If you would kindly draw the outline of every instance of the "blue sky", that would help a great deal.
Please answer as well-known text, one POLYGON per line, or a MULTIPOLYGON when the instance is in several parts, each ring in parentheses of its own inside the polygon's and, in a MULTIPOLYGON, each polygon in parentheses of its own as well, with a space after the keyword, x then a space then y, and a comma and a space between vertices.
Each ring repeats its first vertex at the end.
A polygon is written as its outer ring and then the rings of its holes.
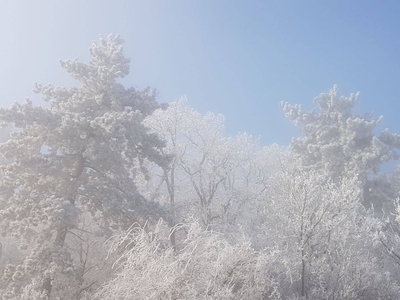
POLYGON ((375 116, 384 115, 383 126, 400 133, 398 88, 400 80, 400 1, 233 1, 212 0, 185 1, 181 0, 159 1, 96 1, 16 0, 0 2, 0 32, 2 40, 0 52, 0 105, 8 106, 15 101, 22 101, 27 97, 38 99, 31 91, 35 82, 70 85, 74 83, 59 66, 58 59, 77 58, 83 62, 89 58, 88 49, 92 41, 97 40, 99 34, 118 33, 125 39, 125 55, 131 58, 131 75, 123 81, 126 85, 141 88, 149 86, 159 89, 159 102, 168 102, 186 94, 191 106, 203 113, 209 111, 225 114, 227 121, 227 134, 233 135, 240 131, 262 136, 262 142, 267 145, 275 142, 286 145, 299 133, 284 116, 279 107, 279 101, 303 104, 305 108, 311 108, 313 98, 322 92, 327 92, 334 84, 338 84, 340 95, 360 91, 362 95, 356 112, 374 112, 375 116))

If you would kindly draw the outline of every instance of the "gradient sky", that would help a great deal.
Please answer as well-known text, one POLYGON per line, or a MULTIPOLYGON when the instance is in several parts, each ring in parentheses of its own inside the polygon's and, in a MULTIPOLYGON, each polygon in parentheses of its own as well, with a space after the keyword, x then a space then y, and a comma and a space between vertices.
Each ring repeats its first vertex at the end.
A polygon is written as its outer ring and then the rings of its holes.
POLYGON ((262 136, 262 143, 266 145, 276 142, 286 146, 299 132, 284 116, 279 107, 279 101, 303 104, 305 108, 312 108, 312 99, 322 92, 327 92, 334 84, 338 84, 340 94, 346 95, 360 90, 361 96, 357 111, 361 113, 373 111, 375 116, 384 115, 382 128, 388 127, 391 131, 400 132, 398 90, 400 86, 400 1, 307 1, 265 1, 203 0, 191 1, 177 0, 161 1, 145 0, 141 1, 59 0, 13 0, 0 3, 0 33, 2 40, 0 51, 0 105, 8 106, 15 101, 22 102, 27 96, 40 104, 39 97, 31 92, 34 82, 50 83, 70 86, 74 83, 59 65, 58 59, 77 58, 83 62, 89 59, 88 49, 92 41, 97 40, 99 34, 118 33, 125 41, 125 55, 131 58, 131 74, 124 81, 124 85, 142 88, 148 86, 157 88, 159 92, 158 102, 169 102, 186 94, 191 106, 203 113, 209 111, 224 114, 227 120, 227 134, 233 135, 240 131, 262 136))

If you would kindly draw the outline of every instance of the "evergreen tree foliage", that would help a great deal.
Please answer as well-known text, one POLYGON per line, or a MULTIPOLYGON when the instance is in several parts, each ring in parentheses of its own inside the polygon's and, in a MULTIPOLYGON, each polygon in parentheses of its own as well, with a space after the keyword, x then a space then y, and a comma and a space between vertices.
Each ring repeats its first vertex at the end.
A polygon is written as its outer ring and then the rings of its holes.
POLYGON ((301 105, 293 105, 286 103, 280 103, 286 116, 295 124, 303 127, 303 136, 293 139, 291 145, 292 149, 300 158, 303 165, 309 168, 323 170, 327 172, 334 178, 356 174, 365 182, 369 174, 378 172, 381 164, 397 158, 393 142, 388 142, 394 135, 386 131, 378 137, 374 131, 383 118, 381 117, 375 119, 370 115, 358 116, 351 111, 357 102, 359 94, 353 94, 349 97, 339 96, 335 85, 330 92, 321 94, 312 100, 319 110, 307 112, 303 111, 301 105))
POLYGON ((36 84, 36 92, 41 93, 49 107, 38 107, 28 100, 21 104, 16 103, 9 109, 1 108, 0 119, 5 126, 11 124, 15 129, 10 140, 0 144, 0 150, 9 163, 1 166, 0 193, 0 231, 18 238, 26 256, 20 264, 6 266, 1 294, 4 299, 19 299, 22 289, 36 291, 38 299, 52 298, 53 288, 63 284, 67 277, 70 287, 64 292, 70 300, 84 285, 82 270, 70 249, 73 236, 81 237, 83 218, 89 217, 98 226, 97 234, 105 236, 120 228, 128 228, 133 221, 151 217, 158 218, 164 213, 159 206, 146 200, 137 190, 134 180, 139 172, 146 172, 143 163, 145 159, 161 165, 169 163, 159 154, 164 143, 142 124, 143 120, 158 107, 154 91, 126 88, 116 81, 129 73, 129 60, 123 56, 122 40, 116 34, 101 39, 90 48, 91 59, 87 64, 72 60, 61 61, 61 66, 75 79, 79 82, 79 86, 70 88, 36 84))
POLYGON ((211 113, 201 114, 189 106, 185 98, 170 103, 168 107, 157 104, 155 90, 126 88, 118 81, 129 73, 129 60, 123 54, 122 40, 115 34, 92 44, 90 62, 84 63, 73 60, 61 61, 61 65, 79 84, 71 88, 36 84, 36 90, 48 104, 44 107, 36 106, 29 100, 22 104, 16 103, 10 108, 0 108, 0 123, 11 135, 0 139, 0 231, 4 237, 0 238, 0 299, 63 300, 116 299, 120 300, 149 299, 208 299, 311 300, 400 299, 400 232, 399 169, 387 174, 379 173, 381 163, 397 158, 400 136, 386 131, 377 136, 375 131, 382 118, 354 114, 352 110, 359 96, 339 97, 336 87, 314 99, 317 110, 305 113, 299 105, 281 104, 285 114, 294 124, 303 126, 303 136, 294 139, 290 147, 275 145, 261 147, 258 139, 244 133, 229 138, 224 135, 225 117, 211 113))

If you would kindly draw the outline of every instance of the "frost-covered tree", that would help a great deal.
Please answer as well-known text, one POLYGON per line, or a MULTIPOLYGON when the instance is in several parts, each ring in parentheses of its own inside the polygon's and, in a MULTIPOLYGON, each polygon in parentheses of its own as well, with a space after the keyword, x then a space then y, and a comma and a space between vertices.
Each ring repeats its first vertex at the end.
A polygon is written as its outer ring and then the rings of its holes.
MULTIPOLYGON (((285 160, 286 150, 276 145, 269 147, 261 147, 256 139, 244 132, 234 137, 228 138, 223 135, 224 123, 224 116, 209 113, 202 115, 189 106, 185 97, 177 101, 170 103, 166 110, 159 109, 146 119, 145 123, 162 137, 166 142, 166 147, 162 149, 163 156, 173 158, 168 168, 162 170, 158 167, 152 168, 153 178, 142 187, 143 191, 147 192, 149 197, 169 206, 172 217, 176 223, 182 222, 191 215, 195 215, 202 221, 205 227, 217 229, 224 232, 238 232, 238 225, 249 235, 254 234, 260 216, 257 203, 262 202, 263 196, 266 190, 265 179, 272 174, 280 170, 281 160, 285 160)), ((170 237, 173 244, 175 237, 174 232, 170 237)))
POLYGON ((275 144, 270 146, 261 147, 257 139, 245 133, 241 133, 234 138, 232 144, 235 164, 223 184, 223 190, 225 201, 223 208, 223 220, 227 229, 225 232, 237 232, 239 227, 241 232, 245 234, 252 239, 253 246, 258 247, 263 247, 259 234, 259 226, 262 222, 264 216, 262 212, 269 192, 268 185, 268 179, 284 171, 283 166, 287 164, 290 159, 290 153, 287 148, 275 144))
POLYGON ((286 103, 280 104, 286 116, 295 124, 303 126, 303 136, 293 140, 291 144, 292 149, 301 159, 303 165, 313 169, 325 170, 335 180, 343 176, 351 176, 356 173, 364 184, 367 176, 378 171, 383 162, 398 158, 393 148, 395 136, 387 131, 379 136, 375 136, 374 130, 383 117, 375 119, 368 115, 361 116, 354 114, 352 110, 358 99, 359 94, 353 94, 348 97, 338 96, 336 85, 330 92, 321 94, 313 100, 318 110, 307 112, 302 110, 301 105, 293 105, 286 103))
MULTIPOLYGON (((357 142, 349 148, 359 154, 355 159, 340 152, 338 156, 344 163, 336 169, 331 161, 334 157, 321 155, 313 160, 299 150, 292 151, 278 146, 260 147, 255 139, 244 133, 228 139, 223 134, 224 117, 211 114, 201 115, 186 104, 185 99, 170 104, 167 110, 158 110, 146 118, 145 125, 161 135, 167 146, 159 151, 166 160, 171 158, 169 165, 161 167, 147 160, 143 163, 151 169, 151 180, 145 181, 137 176, 136 181, 144 195, 169 208, 170 217, 176 225, 172 229, 160 223, 152 230, 137 226, 115 240, 112 250, 121 249, 124 253, 115 265, 117 271, 112 279, 102 285, 97 294, 98 299, 119 298, 176 299, 387 299, 397 299, 399 294, 396 268, 391 267, 388 255, 394 255, 398 237, 385 230, 385 220, 378 219, 362 205, 361 196, 365 179, 379 167, 385 156, 370 157, 374 145, 381 145, 388 157, 395 157, 393 150, 395 143, 386 143, 372 135, 370 147, 361 147, 357 142), (190 215, 195 215, 199 222, 191 222, 190 215), (241 236, 251 242, 242 242, 241 236)), ((323 134, 330 127, 347 131, 346 136, 355 131, 357 136, 362 134, 348 124, 359 121, 350 111, 334 108, 347 116, 348 123, 333 122, 319 128, 315 122, 317 132, 323 134)), ((335 139, 319 137, 308 142, 321 141, 320 147, 335 143, 335 139)), ((395 191, 397 184, 383 179, 395 191)), ((346 148, 346 141, 338 149, 346 148)))
MULTIPOLYGON (((379 279, 392 273, 391 279, 387 278, 385 280, 392 283, 384 289, 392 292, 399 289, 395 279, 397 271, 390 267, 385 255, 389 255, 396 261, 396 253, 393 249, 398 236, 393 216, 394 210, 393 201, 399 194, 396 171, 390 174, 378 174, 381 164, 397 158, 396 149, 399 149, 399 135, 391 133, 387 130, 377 136, 376 129, 382 117, 375 119, 370 115, 355 115, 352 110, 358 99, 358 94, 353 94, 348 97, 338 96, 336 85, 330 92, 321 94, 313 100, 318 109, 310 112, 303 111, 300 105, 281 104, 286 116, 295 124, 303 126, 303 136, 292 140, 291 148, 295 156, 300 159, 303 170, 311 170, 325 177, 325 182, 331 182, 341 185, 355 176, 359 181, 358 185, 362 190, 360 197, 362 204, 370 210, 359 208, 356 214, 358 221, 349 222, 346 227, 342 227, 343 234, 347 236, 351 233, 350 245, 345 243, 340 252, 342 256, 351 255, 343 260, 353 269, 348 269, 348 273, 356 272, 353 263, 363 267, 365 272, 374 276, 362 279, 366 281, 351 292, 347 289, 347 296, 361 297, 358 293, 363 290, 362 298, 384 298, 384 290, 366 287, 378 286, 379 279), (371 250, 363 254, 363 259, 352 261, 366 248, 371 250), (360 236, 364 239, 365 245, 360 244, 360 236), (377 294, 371 292, 375 290, 377 294)), ((356 285, 357 279, 347 279, 347 282, 352 282, 356 285)), ((335 244, 341 245, 343 239, 335 244)), ((339 298, 343 298, 345 294, 341 294, 339 298)), ((333 283, 331 278, 328 282, 333 283)))
POLYGON ((215 299, 237 300, 242 299, 280 299, 276 293, 274 283, 264 276, 265 268, 264 256, 254 251, 249 243, 245 241, 238 241, 233 245, 227 242, 222 235, 212 231, 206 230, 196 221, 192 221, 186 224, 181 224, 177 230, 185 230, 187 234, 183 242, 175 249, 168 245, 168 230, 160 222, 153 231, 149 232, 137 226, 132 227, 127 233, 119 236, 115 240, 111 250, 114 251, 120 248, 127 249, 115 264, 118 271, 116 277, 102 286, 94 299, 117 299, 121 300, 140 299, 210 300, 215 299))
POLYGON ((223 137, 224 123, 224 116, 209 113, 204 116, 188 106, 184 98, 179 101, 171 103, 166 110, 158 110, 152 115, 146 119, 146 124, 159 134, 168 143, 162 151, 165 157, 172 157, 172 161, 168 168, 161 171, 156 193, 165 186, 168 196, 167 196, 174 218, 178 218, 183 212, 186 216, 194 213, 202 220, 205 226, 209 226, 217 220, 221 220, 221 206, 225 204, 220 192, 225 181, 235 162, 235 150, 232 146, 232 139, 223 137))
POLYGON ((61 61, 61 65, 80 85, 76 87, 68 88, 37 84, 36 92, 41 93, 49 107, 34 106, 29 100, 22 104, 15 103, 10 109, 1 108, 0 119, 3 125, 10 124, 16 129, 8 141, 0 144, 0 151, 9 163, 1 166, 0 191, 0 229, 2 234, 12 235, 20 240, 25 257, 21 263, 6 266, 3 278, 3 288, 0 292, 3 299, 20 299, 23 289, 33 297, 33 290, 39 299, 56 299, 56 296, 71 299, 79 297, 79 292, 93 282, 86 282, 81 263, 72 249, 76 240, 82 239, 87 228, 82 227, 83 221, 90 217, 92 224, 98 224, 87 233, 96 236, 108 236, 115 230, 126 228, 134 221, 163 215, 162 209, 154 203, 145 199, 138 191, 134 182, 139 173, 146 172, 143 162, 147 160, 163 166, 168 162, 159 154, 164 143, 143 125, 143 119, 158 107, 154 91, 126 88, 116 81, 129 73, 129 60, 123 56, 122 40, 118 36, 112 35, 101 39, 90 48, 91 59, 87 64, 72 60, 61 61))
POLYGON ((399 292, 399 288, 389 273, 385 273, 385 269, 381 267, 381 262, 376 254, 373 233, 380 226, 379 221, 366 213, 364 208, 361 204, 359 195, 360 189, 356 178, 339 181, 326 180, 325 174, 312 171, 305 171, 291 165, 283 172, 271 177, 267 182, 268 190, 264 211, 263 238, 267 247, 270 251, 271 258, 267 260, 267 272, 278 284, 278 290, 283 296, 301 299, 391 299, 399 292))
MULTIPOLYGON (((369 215, 361 204, 359 195, 361 191, 356 177, 338 182, 327 181, 325 174, 301 169, 294 158, 286 160, 277 160, 281 170, 267 175, 263 186, 268 191, 264 194, 262 214, 264 218, 257 233, 262 247, 242 240, 237 236, 227 235, 206 229, 201 222, 190 221, 176 226, 175 230, 183 236, 174 247, 170 245, 170 227, 160 223, 150 231, 135 225, 131 230, 115 239, 111 252, 121 249, 125 252, 116 263, 116 275, 98 290, 97 299, 129 299, 133 297, 149 299, 344 299, 398 299, 399 287, 395 278, 396 274, 389 272, 379 255, 379 230, 382 225, 380 221, 369 215)), ((240 232, 241 228, 237 225, 236 230, 240 232)))

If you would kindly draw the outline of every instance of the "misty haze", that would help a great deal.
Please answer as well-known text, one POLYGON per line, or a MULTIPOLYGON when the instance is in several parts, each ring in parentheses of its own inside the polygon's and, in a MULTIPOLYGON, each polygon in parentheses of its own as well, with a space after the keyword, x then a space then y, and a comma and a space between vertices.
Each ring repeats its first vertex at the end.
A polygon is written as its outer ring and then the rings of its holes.
POLYGON ((1 71, 0 110, 0 300, 265 300, 400 300, 400 129, 397 87, 400 81, 400 20, 400 3, 393 1, 382 3, 363 1, 341 2, 281 1, 117 1, 39 1, 18 0, 0 4, 1 31, 3 46, 0 52, 1 71))

